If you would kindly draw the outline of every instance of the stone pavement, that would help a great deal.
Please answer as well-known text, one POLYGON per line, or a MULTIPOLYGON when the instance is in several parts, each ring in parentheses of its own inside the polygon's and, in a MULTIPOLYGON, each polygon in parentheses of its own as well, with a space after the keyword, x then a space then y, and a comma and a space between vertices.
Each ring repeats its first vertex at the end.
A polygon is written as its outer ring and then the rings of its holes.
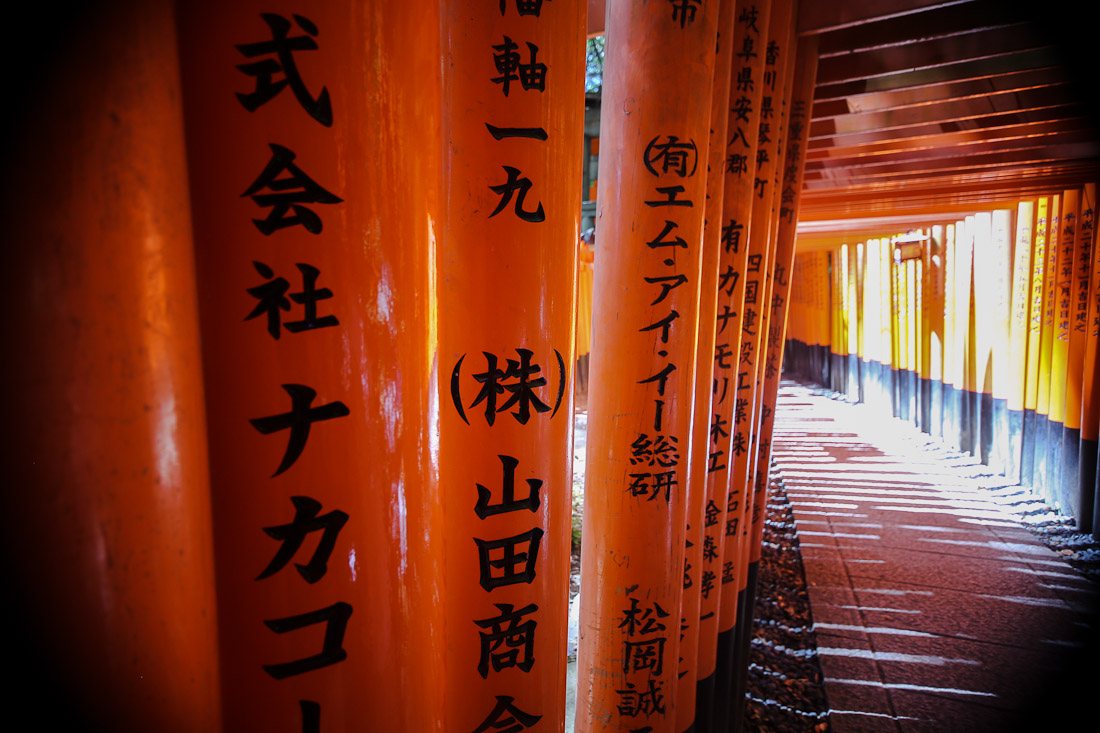
POLYGON ((791 503, 801 547, 833 729, 837 731, 907 731, 1098 730, 1100 725, 1090 705, 1100 701, 1100 679, 1095 622, 1097 586, 1072 568, 1022 525, 1012 506, 1020 491, 968 457, 937 448, 934 440, 909 425, 863 406, 846 403, 819 389, 785 382, 779 397, 773 457, 791 503), (1070 715, 1083 712, 1086 719, 1070 727, 1070 715))

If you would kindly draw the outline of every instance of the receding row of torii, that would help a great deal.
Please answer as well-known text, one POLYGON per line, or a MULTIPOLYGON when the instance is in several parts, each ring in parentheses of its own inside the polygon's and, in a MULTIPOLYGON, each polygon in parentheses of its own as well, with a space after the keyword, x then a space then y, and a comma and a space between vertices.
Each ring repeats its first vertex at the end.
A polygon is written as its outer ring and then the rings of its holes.
MULTIPOLYGON (((5 365, 20 431, 5 448, 7 480, 28 493, 4 548, 28 638, 48 640, 15 658, 45 664, 68 705, 42 714, 125 731, 483 731, 562 730, 565 718, 573 384, 586 3, 582 0, 441 0, 429 3, 186 3, 126 1, 102 14, 61 57, 17 123, 25 150, 6 164, 22 188, 4 201, 14 249, 20 319, 7 324, 21 355, 5 365), (30 547, 45 547, 33 563, 19 561, 30 547)), ((814 41, 795 36, 796 0, 608 0, 602 108, 576 719, 577 731, 723 731, 738 725, 768 469, 816 55, 814 41)))

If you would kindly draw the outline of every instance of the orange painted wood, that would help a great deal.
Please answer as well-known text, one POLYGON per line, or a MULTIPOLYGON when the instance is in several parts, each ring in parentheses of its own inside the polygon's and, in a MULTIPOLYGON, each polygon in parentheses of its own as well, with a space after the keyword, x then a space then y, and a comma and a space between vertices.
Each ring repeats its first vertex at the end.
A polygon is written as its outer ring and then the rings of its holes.
POLYGON ((772 108, 773 114, 762 113, 759 135, 760 148, 756 177, 748 260, 745 271, 746 291, 743 308, 741 347, 738 357, 738 397, 747 401, 749 418, 742 432, 745 451, 735 457, 732 479, 734 485, 744 487, 745 497, 736 569, 739 591, 746 587, 748 566, 752 559, 752 527, 759 515, 755 504, 759 491, 755 484, 755 463, 761 407, 757 382, 764 360, 761 355, 766 329, 769 298, 768 276, 774 257, 774 215, 777 209, 779 183, 776 176, 782 172, 781 140, 785 132, 782 125, 782 116, 789 90, 787 66, 793 64, 793 45, 794 1, 776 0, 769 24, 768 44, 775 49, 774 55, 765 66, 765 91, 761 109, 772 108))
POLYGON ((672 4, 609 0, 601 127, 600 192, 597 218, 592 357, 582 563, 577 731, 606 731, 651 726, 653 731, 675 731, 680 612, 683 578, 686 465, 691 431, 707 153, 718 4, 699 5, 691 15, 675 14, 672 4))
POLYGON ((719 290, 719 266, 726 241, 722 217, 724 201, 732 52, 735 39, 734 0, 722 0, 719 9, 709 137, 698 335, 696 347, 695 402, 692 430, 692 456, 688 468, 688 506, 685 533, 684 590, 682 608, 680 666, 677 697, 677 730, 686 731, 695 723, 697 680, 713 673, 715 656, 716 608, 720 590, 723 497, 718 498, 710 492, 712 473, 724 475, 720 454, 711 459, 711 443, 721 438, 722 425, 712 434, 714 415, 720 415, 713 368, 717 335, 718 303, 724 293, 719 290), (705 624, 708 632, 704 639, 702 630, 705 624), (704 674, 703 660, 708 664, 704 674), (705 602, 709 610, 701 610, 705 602))
MULTIPOLYGON (((1091 272, 1091 282, 1089 288, 1088 315, 1086 330, 1081 385, 1080 430, 1081 440, 1096 442, 1100 435, 1100 388, 1096 385, 1100 371, 1100 248, 1095 245, 1095 226, 1093 226, 1093 238, 1091 272)), ((1078 526, 1088 525, 1089 517, 1078 517, 1078 526)), ((1088 215, 1088 208, 1082 215, 1088 215)))
MULTIPOLYGON (((733 581, 730 537, 735 536, 740 523, 741 497, 730 482, 732 436, 739 417, 736 408, 737 358, 740 347, 741 320, 755 171, 760 104, 765 55, 754 51, 764 46, 771 9, 771 0, 742 3, 735 12, 732 66, 728 102, 728 132, 723 143, 723 172, 725 176, 721 218, 722 223, 714 349, 708 360, 699 362, 703 372, 709 368, 713 393, 713 408, 710 415, 707 482, 707 534, 717 546, 717 556, 705 562, 705 569, 717 577, 716 587, 701 599, 698 678, 710 677, 716 670, 721 595, 733 581)), ((728 630, 733 624, 732 616, 721 630, 728 630)))
POLYGON ((81 17, 87 23, 50 26, 50 41, 58 44, 48 66, 31 71, 35 93, 8 111, 9 136, 3 162, 8 195, 2 201, 12 276, 4 289, 6 354, 2 371, 9 392, 3 458, 7 521, 2 542, 8 624, 6 696, 35 722, 8 726, 58 730, 140 730, 197 733, 221 730, 212 535, 196 297, 174 10, 172 2, 113 2, 81 17))
POLYGON ((435 249, 437 261, 440 407, 439 468, 445 522, 446 594, 440 600, 446 612, 445 731, 494 730, 502 721, 538 719, 538 728, 562 729, 564 721, 572 469, 574 322, 583 126, 578 90, 583 87, 584 0, 500 4, 471 0, 446 0, 443 4, 444 184, 447 215, 435 249))
MULTIPOLYGON (((761 414, 756 486, 763 495, 753 503, 762 502, 766 494, 770 472, 771 444, 774 426, 775 410, 786 340, 786 325, 790 299, 791 276, 794 260, 796 226, 808 130, 808 110, 812 103, 817 61, 817 38, 812 37, 799 40, 792 63, 794 74, 790 106, 785 137, 787 141, 779 196, 780 204, 776 219, 775 254, 771 277, 773 294, 766 304, 770 320, 766 337, 761 386, 763 410, 761 414)), ((754 521, 752 536, 750 540, 753 559, 759 560, 764 523, 754 521)), ((856 309, 853 303, 852 316, 856 309)))
POLYGON ((439 193, 440 88, 437 10, 407 5, 362 5, 331 1, 297 7, 281 3, 187 3, 181 7, 181 41, 210 437, 226 729, 263 731, 442 730, 442 599, 446 594, 441 545, 438 425, 439 400, 433 396, 438 365, 433 253, 446 223, 439 193))
POLYGON ((1066 387, 1065 428, 1082 429, 1081 407, 1083 394, 1082 380, 1088 331, 1089 291, 1096 232, 1095 220, 1096 184, 1086 184, 1081 190, 1076 221, 1073 273, 1070 308, 1070 337, 1068 353, 1066 387))
POLYGON ((1011 316, 1009 334, 1009 383, 1007 399, 1007 408, 1012 411, 1024 410, 1027 379, 1026 374, 1031 285, 1033 225, 1035 201, 1021 201, 1017 206, 1011 294, 1011 316))
POLYGON ((1079 189, 1067 189, 1062 194, 1062 207, 1059 238, 1059 248, 1055 295, 1056 299, 1051 367, 1051 390, 1049 398, 1050 420, 1060 424, 1065 422, 1066 407, 1065 400, 1071 326, 1071 297, 1073 285, 1074 251, 1080 193, 1079 189))
POLYGON ((1055 286, 1059 276, 1058 257, 1060 250, 1060 211, 1061 199, 1059 195, 1052 195, 1050 201, 1046 225, 1047 234, 1046 255, 1046 263, 1044 273, 1039 378, 1036 412, 1046 418, 1050 412, 1051 371, 1053 347, 1055 335, 1055 286))
POLYGON ((772 36, 773 17, 779 2, 757 3, 758 10, 753 23, 745 22, 752 17, 751 8, 747 18, 739 11, 738 27, 735 31, 733 82, 731 89, 730 149, 735 164, 732 170, 728 167, 723 218, 732 236, 738 235, 737 246, 723 269, 729 275, 728 304, 734 315, 727 322, 729 336, 716 344, 716 367, 722 366, 722 375, 714 374, 728 393, 728 440, 725 488, 724 546, 716 634, 728 632, 736 624, 737 594, 744 584, 737 576, 738 556, 745 529, 746 497, 744 477, 735 470, 746 461, 752 406, 740 386, 752 378, 743 362, 745 301, 751 243, 756 236, 754 210, 758 201, 757 188, 764 149, 759 138, 765 88, 764 76, 768 71, 766 53, 761 53, 772 36), (720 343, 725 343, 727 355, 718 363, 720 343), (745 81, 738 89, 737 78, 751 80, 751 86, 745 81))

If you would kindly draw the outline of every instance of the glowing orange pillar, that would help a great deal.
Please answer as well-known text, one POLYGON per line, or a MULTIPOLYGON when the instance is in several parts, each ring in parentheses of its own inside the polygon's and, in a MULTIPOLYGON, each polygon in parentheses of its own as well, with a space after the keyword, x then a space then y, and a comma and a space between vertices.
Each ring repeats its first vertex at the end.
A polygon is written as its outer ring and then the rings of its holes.
MULTIPOLYGON (((762 333, 762 316, 767 301, 766 282, 772 248, 770 229, 772 194, 776 187, 775 171, 782 167, 777 155, 781 131, 778 124, 783 85, 783 73, 793 14, 793 0, 777 0, 773 4, 766 45, 775 44, 765 66, 764 94, 761 103, 762 109, 771 110, 760 117, 757 163, 747 249, 747 261, 744 273, 745 289, 742 311, 740 346, 737 356, 737 400, 742 401, 735 412, 732 452, 733 464, 731 475, 732 492, 742 492, 739 527, 740 535, 733 545, 738 558, 734 575, 738 592, 744 592, 747 580, 744 573, 748 560, 746 548, 751 526, 753 443, 759 418, 755 387, 758 349, 762 333)), ((724 622, 729 607, 723 597, 722 618, 724 622)))
POLYGON ((769 56, 765 69, 765 94, 761 107, 771 106, 773 115, 762 114, 759 147, 766 157, 758 164, 756 190, 746 278, 739 372, 747 373, 744 381, 739 381, 737 392, 748 400, 750 419, 746 435, 743 473, 739 461, 735 463, 733 481, 743 481, 746 513, 742 521, 738 568, 743 614, 738 620, 739 629, 734 645, 733 666, 734 692, 731 711, 735 731, 743 726, 744 702, 757 563, 751 543, 763 521, 765 487, 759 484, 757 463, 762 413, 772 409, 762 401, 762 389, 771 299, 771 272, 775 259, 776 222, 782 178, 786 131, 785 124, 794 64, 794 34, 795 2, 776 4, 769 30, 769 56))
POLYGON ((446 731, 496 730, 506 719, 557 731, 564 726, 571 494, 575 287, 580 217, 583 71, 585 3, 581 0, 556 0, 547 3, 446 0, 444 4, 444 163, 448 218, 439 236, 440 444, 441 491, 446 515, 446 683, 446 731))
POLYGON ((718 714, 728 715, 728 698, 733 627, 736 619, 737 588, 735 575, 737 539, 743 514, 743 486, 731 480, 736 456, 734 438, 747 417, 737 393, 745 278, 754 201, 761 102, 764 91, 765 50, 772 8, 771 0, 744 3, 736 8, 725 158, 725 180, 722 220, 722 249, 720 254, 715 349, 710 367, 715 391, 711 423, 711 443, 708 470, 708 506, 713 504, 719 513, 715 517, 720 535, 720 565, 718 593, 704 597, 701 607, 699 675, 714 689, 709 724, 718 725, 718 714))
POLYGON ((1066 409, 1066 390, 1069 344, 1071 327, 1070 320, 1075 238, 1079 198, 1079 189, 1074 188, 1063 191, 1055 292, 1055 318, 1054 339, 1052 347, 1049 405, 1051 423, 1048 436, 1048 442, 1052 454, 1047 459, 1051 468, 1049 489, 1054 496, 1061 496, 1061 479, 1063 467, 1063 438, 1066 409))
POLYGON ((296 14, 260 2, 183 4, 181 41, 206 375, 227 730, 268 731, 441 730, 439 599, 444 596, 439 538, 436 368, 432 255, 443 225, 440 201, 438 20, 431 6, 331 2, 313 2, 296 14))
MULTIPOLYGON (((711 440, 712 410, 715 394, 711 364, 715 354, 719 267, 722 243, 726 148, 732 50, 734 39, 734 0, 722 0, 720 4, 710 125, 703 238, 703 254, 696 352, 695 405, 692 429, 691 459, 688 467, 687 518, 686 522, 684 596, 681 614, 682 618, 679 682, 677 697, 677 729, 683 731, 706 725, 713 686, 700 688, 697 681, 713 673, 713 648, 709 655, 710 665, 706 675, 700 675, 702 606, 705 595, 712 606, 709 612, 709 628, 715 628, 715 609, 720 591, 721 557, 721 498, 716 501, 707 493, 711 472, 723 474, 717 454, 711 459, 711 440), (701 697, 703 705, 697 704, 697 697, 701 697)), ((707 641, 713 647, 715 639, 712 635, 707 641)))
MULTIPOLYGON (((736 355, 737 384, 733 441, 730 450, 732 463, 730 475, 731 493, 740 493, 738 536, 734 542, 738 558, 728 592, 724 587, 719 622, 723 627, 730 616, 736 616, 746 605, 745 544, 749 513, 754 430, 759 418, 755 406, 755 386, 760 335, 764 328, 764 307, 768 302, 767 281, 772 243, 771 219, 778 196, 778 173, 782 168, 780 139, 784 132, 781 121, 788 87, 785 69, 792 55, 789 42, 793 32, 794 2, 780 0, 773 3, 766 44, 762 44, 764 56, 759 124, 756 174, 753 178, 752 206, 747 247, 748 257, 744 273, 745 295, 742 301, 740 346, 736 355)), ((728 664, 730 681, 725 690, 734 690, 723 699, 722 692, 716 694, 718 705, 714 723, 721 729, 728 720, 737 726, 741 708, 739 691, 746 680, 738 660, 741 654, 740 634, 746 630, 740 629, 729 646, 729 651, 719 664, 728 664)), ((719 675, 716 684, 721 689, 724 675, 719 675)))
MULTIPOLYGON (((1051 425, 1051 388, 1054 381, 1052 373, 1052 360, 1055 337, 1056 283, 1060 276, 1058 256, 1060 249, 1060 220, 1061 198, 1058 194, 1050 197, 1047 227, 1046 262, 1044 274, 1041 334, 1035 433, 1036 439, 1033 444, 1033 458, 1036 489, 1050 503, 1053 499, 1053 467, 1050 460, 1052 449, 1050 441, 1051 425)), ((1058 444, 1061 445, 1061 425, 1058 434, 1058 444)))
MULTIPOLYGON (((752 396, 754 413, 746 489, 752 488, 752 524, 748 540, 748 559, 751 567, 760 560, 759 539, 762 535, 767 467, 770 456, 770 433, 774 412, 774 397, 769 401, 765 387, 767 376, 779 374, 778 355, 769 353, 771 321, 774 311, 773 291, 775 273, 785 280, 788 264, 779 264, 778 255, 779 204, 785 170, 787 136, 786 119, 795 64, 795 40, 789 32, 781 48, 782 57, 776 72, 789 75, 781 76, 775 100, 783 109, 776 126, 777 143, 772 174, 773 179, 766 195, 772 196, 766 221, 768 235, 765 244, 763 274, 760 278, 761 293, 753 309, 758 314, 759 322, 755 336, 754 370, 752 396)), ((843 336, 846 354, 853 353, 857 306, 855 296, 856 246, 847 245, 847 262, 842 283, 845 295, 844 329, 843 336)), ((805 127, 804 107, 800 112, 805 127)), ((816 74, 816 62, 811 71, 816 74)))
POLYGON ((611 0, 607 6, 607 39, 601 126, 600 189, 597 223, 587 474, 583 533, 577 730, 586 732, 649 727, 654 731, 675 731, 683 568, 686 470, 691 430, 706 167, 718 5, 690 6, 611 0))
POLYGON ((7 112, 11 145, 3 155, 8 266, 14 274, 5 288, 5 342, 13 346, 3 364, 9 422, 4 452, 7 521, 3 541, 7 622, 13 624, 5 659, 15 675, 6 683, 9 701, 49 698, 52 704, 32 706, 33 728, 64 730, 147 730, 200 733, 220 730, 209 487, 198 343, 197 313, 173 4, 166 2, 121 2, 82 16, 88 24, 50 27, 50 39, 60 50, 36 79, 35 94, 7 112))
MULTIPOLYGON (((1015 217, 1015 239, 1012 274, 1008 358, 1008 392, 1006 402, 1008 425, 1008 446, 1005 475, 1011 480, 1020 481, 1023 443, 1024 410, 1027 379, 1027 351, 1029 332, 1029 308, 1031 288, 1032 246, 1035 201, 1019 201, 1015 217)), ((953 307, 953 291, 949 287, 947 307, 953 307)), ((949 356, 948 346, 951 342, 945 334, 945 363, 949 356)), ((1067 426, 1069 400, 1067 391, 1067 426)))
MULTIPOLYGON (((797 216, 800 201, 806 148, 809 134, 809 116, 812 105, 817 66, 817 38, 813 36, 800 40, 797 51, 797 65, 787 130, 787 145, 780 192, 780 206, 776 220, 776 252, 772 269, 772 292, 768 302, 769 322, 763 359, 762 403, 765 409, 761 413, 755 487, 754 507, 763 507, 770 471, 771 446, 778 390, 781 378, 790 290, 790 277, 794 264, 797 216)), ((763 522, 754 516, 750 546, 750 562, 759 562, 762 548, 763 522)))
POLYGON ((1083 376, 1088 337, 1089 296, 1097 228, 1095 220, 1096 184, 1090 183, 1083 186, 1080 193, 1074 235, 1075 242, 1071 288, 1070 323, 1070 337, 1068 350, 1065 401, 1065 420, 1063 428, 1063 452, 1060 505, 1068 507, 1070 515, 1078 519, 1078 528, 1084 528, 1085 503, 1079 480, 1080 440, 1082 432, 1083 376))

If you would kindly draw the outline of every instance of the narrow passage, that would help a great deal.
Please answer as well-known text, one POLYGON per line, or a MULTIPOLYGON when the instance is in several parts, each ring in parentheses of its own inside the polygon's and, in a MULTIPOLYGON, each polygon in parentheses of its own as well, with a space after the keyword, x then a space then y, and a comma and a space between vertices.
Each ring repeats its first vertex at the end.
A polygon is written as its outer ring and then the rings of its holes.
POLYGON ((774 440, 776 470, 792 506, 801 549, 832 727, 834 731, 1073 730, 1096 713, 1069 722, 1071 711, 1086 711, 1097 677, 1095 630, 1098 586, 1043 543, 1020 520, 1020 490, 969 457, 940 448, 934 439, 865 405, 849 404, 821 389, 785 382, 780 392, 774 440))

